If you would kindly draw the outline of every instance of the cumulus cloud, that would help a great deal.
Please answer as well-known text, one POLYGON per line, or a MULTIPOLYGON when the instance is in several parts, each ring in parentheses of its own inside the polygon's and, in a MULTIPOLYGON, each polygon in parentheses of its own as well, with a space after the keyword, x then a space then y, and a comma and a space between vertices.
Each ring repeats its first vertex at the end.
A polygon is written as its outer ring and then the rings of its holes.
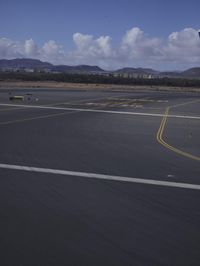
POLYGON ((163 52, 162 50, 163 42, 161 39, 148 37, 142 30, 137 27, 134 27, 126 32, 126 33, 123 37, 119 48, 117 54, 120 56, 121 60, 125 65, 126 61, 128 65, 133 65, 142 67, 154 67, 154 63, 157 62, 163 58, 163 52))
POLYGON ((98 65, 104 68, 108 68, 112 65, 111 60, 112 62, 115 56, 115 52, 111 44, 111 37, 107 36, 102 36, 98 38, 95 39, 93 35, 87 35, 79 33, 75 33, 73 36, 73 40, 75 44, 76 48, 77 49, 67 54, 67 59, 73 64, 87 64, 98 65))
POLYGON ((162 41, 158 38, 150 38, 145 35, 143 31, 136 27, 128 31, 127 32, 123 38, 122 41, 121 48, 123 52, 124 50, 125 55, 128 55, 132 57, 130 58, 143 58, 155 56, 155 57, 163 55, 162 54, 162 41))
POLYGON ((62 53, 62 46, 55 44, 57 43, 53 40, 49 40, 51 41, 46 42, 43 47, 42 49, 45 54, 48 55, 56 55, 60 53, 62 53))
POLYGON ((8 59, 17 57, 21 57, 23 54, 23 47, 21 43, 16 41, 12 41, 11 39, 5 38, 0 38, 0 58, 4 58, 8 59))
POLYGON ((4 38, 0 38, 0 58, 3 59, 25 58, 33 58, 50 61, 50 62, 55 63, 60 63, 65 55, 63 51, 62 46, 57 44, 56 43, 55 41, 51 40, 45 43, 42 48, 39 48, 35 42, 31 39, 25 40, 25 42, 21 42, 10 40, 12 39, 4 38))
POLYGON ((79 51, 83 51, 85 49, 87 50, 91 45, 93 41, 93 36, 91 35, 86 35, 79 33, 75 33, 73 36, 73 40, 79 51))
POLYGON ((62 46, 57 44, 54 40, 49 40, 51 41, 46 42, 43 46, 40 52, 40 58, 45 61, 49 61, 55 64, 59 64, 64 63, 65 56, 66 56, 62 46))
POLYGON ((199 64, 200 62, 200 40, 198 37, 198 32, 195 30, 191 28, 185 28, 185 29, 179 32, 174 32, 169 35, 168 40, 166 46, 163 47, 164 53, 167 59, 171 61, 186 63, 190 63, 199 64))
POLYGON ((186 28, 178 32, 172 32, 167 39, 163 39, 149 36, 136 26, 126 32, 117 46, 113 47, 111 36, 101 36, 96 38, 92 35, 83 34, 78 32, 73 34, 73 40, 76 48, 72 51, 64 51, 63 47, 55 42, 54 40, 47 41, 42 47, 38 47, 36 43, 31 39, 27 40, 23 43, 5 38, 0 38, 0 58, 32 57, 51 62, 55 64, 69 64, 73 65, 82 64, 87 64, 98 65, 105 68, 112 69, 120 67, 131 66, 136 67, 140 66, 147 67, 153 67, 159 69, 182 69, 187 67, 200 65, 200 40, 198 36, 198 31, 192 28, 186 28))
POLYGON ((111 40, 112 39, 108 36, 102 36, 97 39, 93 39, 95 38, 91 35, 85 35, 80 33, 76 33, 73 35, 73 39, 79 53, 83 53, 93 57, 101 57, 106 58, 112 55, 111 40))
POLYGON ((37 46, 32 39, 28 39, 30 40, 26 40, 24 46, 24 51, 26 56, 29 57, 34 57, 38 55, 39 54, 39 50, 37 46))

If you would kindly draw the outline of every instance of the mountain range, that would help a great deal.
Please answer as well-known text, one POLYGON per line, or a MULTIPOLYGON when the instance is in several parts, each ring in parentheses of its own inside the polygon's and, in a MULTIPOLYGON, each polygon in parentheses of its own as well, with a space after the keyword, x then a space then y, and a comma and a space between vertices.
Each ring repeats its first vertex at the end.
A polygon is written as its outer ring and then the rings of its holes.
POLYGON ((170 71, 168 72, 163 72, 148 68, 134 68, 130 67, 119 69, 115 71, 106 71, 101 68, 97 66, 83 65, 74 66, 62 65, 54 65, 50 63, 41 61, 36 59, 31 59, 24 58, 20 59, 13 59, 9 60, 5 59, 0 59, 0 70, 13 70, 20 69, 42 71, 52 72, 71 73, 78 73, 99 74, 110 73, 118 75, 124 75, 122 74, 131 75, 147 75, 163 77, 196 78, 200 78, 200 67, 191 68, 181 72, 170 71))
POLYGON ((3 70, 9 69, 31 69, 39 71, 46 70, 47 72, 47 70, 55 72, 59 72, 76 73, 85 72, 89 73, 94 72, 103 72, 105 71, 97 66, 81 65, 76 66, 60 65, 54 65, 50 63, 41 61, 36 59, 13 59, 9 60, 5 59, 1 59, 0 62, 0 70, 5 69, 3 70))

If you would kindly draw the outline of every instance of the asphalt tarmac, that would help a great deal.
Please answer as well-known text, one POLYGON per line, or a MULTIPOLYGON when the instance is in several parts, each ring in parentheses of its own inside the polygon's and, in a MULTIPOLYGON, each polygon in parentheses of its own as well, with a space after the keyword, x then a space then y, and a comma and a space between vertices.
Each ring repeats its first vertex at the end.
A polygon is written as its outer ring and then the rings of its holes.
POLYGON ((60 89, 5 89, 0 92, 0 214, 0 265, 155 265, 199 265, 200 257, 200 137, 200 94, 194 93, 99 91, 68 91, 60 89), (23 96, 24 100, 9 101, 9 96, 23 96))

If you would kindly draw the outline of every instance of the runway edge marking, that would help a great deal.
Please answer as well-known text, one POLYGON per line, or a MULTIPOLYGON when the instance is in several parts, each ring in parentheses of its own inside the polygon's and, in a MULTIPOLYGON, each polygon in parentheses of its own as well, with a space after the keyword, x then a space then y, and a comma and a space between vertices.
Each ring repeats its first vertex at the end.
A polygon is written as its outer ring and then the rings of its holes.
POLYGON ((199 184, 195 184, 176 182, 158 180, 148 179, 138 178, 119 176, 100 174, 84 172, 72 171, 67 170, 63 170, 44 168, 25 166, 18 165, 4 164, 0 164, 0 168, 3 169, 7 169, 24 171, 41 173, 45 173, 68 176, 72 176, 85 178, 96 179, 114 181, 123 182, 134 183, 150 185, 166 187, 170 187, 179 188, 185 189, 200 190, 200 186, 199 184))

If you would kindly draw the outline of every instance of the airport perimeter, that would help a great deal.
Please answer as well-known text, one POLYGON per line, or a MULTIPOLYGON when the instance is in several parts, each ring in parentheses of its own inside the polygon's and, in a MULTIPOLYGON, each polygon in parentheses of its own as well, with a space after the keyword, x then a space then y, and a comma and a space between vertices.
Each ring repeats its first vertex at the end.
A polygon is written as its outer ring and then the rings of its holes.
POLYGON ((85 265, 177 265, 198 265, 200 257, 199 253, 200 191, 200 94, 196 92, 129 92, 104 90, 100 91, 49 89, 30 89, 5 89, 0 92, 0 143, 1 209, 3 218, 0 223, 4 229, 1 235, 1 248, 3 252, 2 262, 10 261, 10 266, 15 259, 21 265, 35 265, 37 261, 45 262, 48 253, 48 266, 63 261, 72 261, 74 265, 80 265, 81 261, 86 261, 85 265), (22 99, 9 100, 13 95, 23 97, 22 99), (14 256, 8 259, 10 251, 14 256))

